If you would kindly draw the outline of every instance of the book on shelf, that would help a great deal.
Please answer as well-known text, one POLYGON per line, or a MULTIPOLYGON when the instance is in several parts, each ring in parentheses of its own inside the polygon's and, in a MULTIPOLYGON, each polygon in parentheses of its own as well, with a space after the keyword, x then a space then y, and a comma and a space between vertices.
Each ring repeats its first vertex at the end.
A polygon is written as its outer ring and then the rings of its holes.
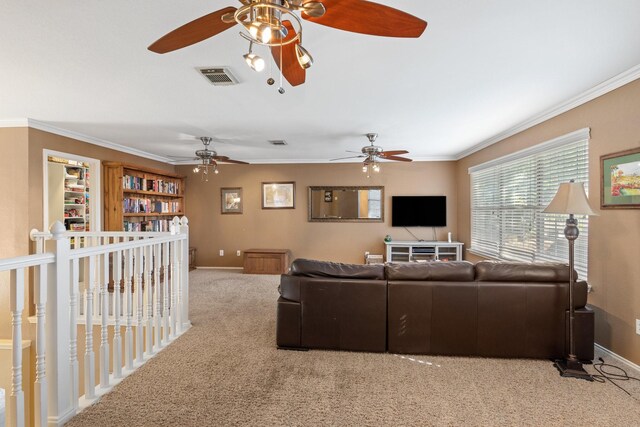
POLYGON ((147 191, 163 193, 175 195, 179 194, 179 183, 160 179, 148 179, 140 177, 125 175, 123 177, 123 188, 128 190, 147 191))
POLYGON ((181 211, 180 206, 180 202, 174 201, 161 201, 144 198, 125 198, 123 201, 123 213, 178 213, 181 211))
POLYGON ((136 222, 128 221, 124 221, 123 225, 124 231, 129 232, 140 232, 147 231, 160 232, 164 232, 169 231, 172 221, 168 219, 155 219, 153 220, 144 221, 136 222))

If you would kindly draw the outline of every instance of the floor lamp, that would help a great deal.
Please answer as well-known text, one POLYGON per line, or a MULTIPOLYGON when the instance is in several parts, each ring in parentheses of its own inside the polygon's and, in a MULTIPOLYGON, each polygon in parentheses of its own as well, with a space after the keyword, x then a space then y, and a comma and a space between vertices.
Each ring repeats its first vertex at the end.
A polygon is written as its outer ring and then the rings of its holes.
POLYGON ((592 210, 590 206, 582 183, 577 183, 572 180, 567 183, 561 183, 556 194, 551 202, 543 212, 548 213, 568 214, 569 218, 566 221, 566 225, 564 233, 569 245, 569 341, 570 346, 569 353, 565 359, 556 360, 554 364, 560 372, 560 376, 578 378, 593 381, 592 377, 585 371, 581 363, 576 356, 575 352, 574 331, 574 320, 575 314, 573 293, 575 284, 574 267, 574 242, 578 238, 579 232, 574 215, 596 215, 592 210))

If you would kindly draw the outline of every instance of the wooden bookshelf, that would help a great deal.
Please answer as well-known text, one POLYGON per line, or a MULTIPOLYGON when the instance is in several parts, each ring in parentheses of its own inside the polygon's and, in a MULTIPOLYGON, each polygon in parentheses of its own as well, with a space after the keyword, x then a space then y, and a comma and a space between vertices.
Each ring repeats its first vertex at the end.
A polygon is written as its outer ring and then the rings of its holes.
POLYGON ((180 216, 184 214, 184 176, 167 172, 160 170, 122 163, 103 161, 104 191, 104 231, 168 231, 169 223, 174 216, 180 216))

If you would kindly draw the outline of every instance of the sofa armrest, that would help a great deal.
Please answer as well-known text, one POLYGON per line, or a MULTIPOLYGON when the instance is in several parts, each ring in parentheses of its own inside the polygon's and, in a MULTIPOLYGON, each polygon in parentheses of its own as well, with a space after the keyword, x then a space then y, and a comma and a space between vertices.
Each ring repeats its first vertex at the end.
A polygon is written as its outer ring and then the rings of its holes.
POLYGON ((290 301, 284 298, 280 297, 277 303, 276 336, 276 342, 278 347, 287 348, 301 348, 301 306, 299 302, 290 301))

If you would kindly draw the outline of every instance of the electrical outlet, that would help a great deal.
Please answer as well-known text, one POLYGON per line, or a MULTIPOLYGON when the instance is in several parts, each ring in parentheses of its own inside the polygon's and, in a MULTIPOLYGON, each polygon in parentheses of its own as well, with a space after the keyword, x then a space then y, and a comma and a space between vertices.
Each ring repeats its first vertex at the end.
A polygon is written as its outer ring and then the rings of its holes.
POLYGON ((237 256, 241 256, 241 250, 237 250, 236 254, 237 256))
POLYGON ((219 256, 224 256, 224 250, 220 249, 222 250, 219 250, 219 256))
POLYGON ((640 335, 640 319, 636 319, 636 334, 640 335))

